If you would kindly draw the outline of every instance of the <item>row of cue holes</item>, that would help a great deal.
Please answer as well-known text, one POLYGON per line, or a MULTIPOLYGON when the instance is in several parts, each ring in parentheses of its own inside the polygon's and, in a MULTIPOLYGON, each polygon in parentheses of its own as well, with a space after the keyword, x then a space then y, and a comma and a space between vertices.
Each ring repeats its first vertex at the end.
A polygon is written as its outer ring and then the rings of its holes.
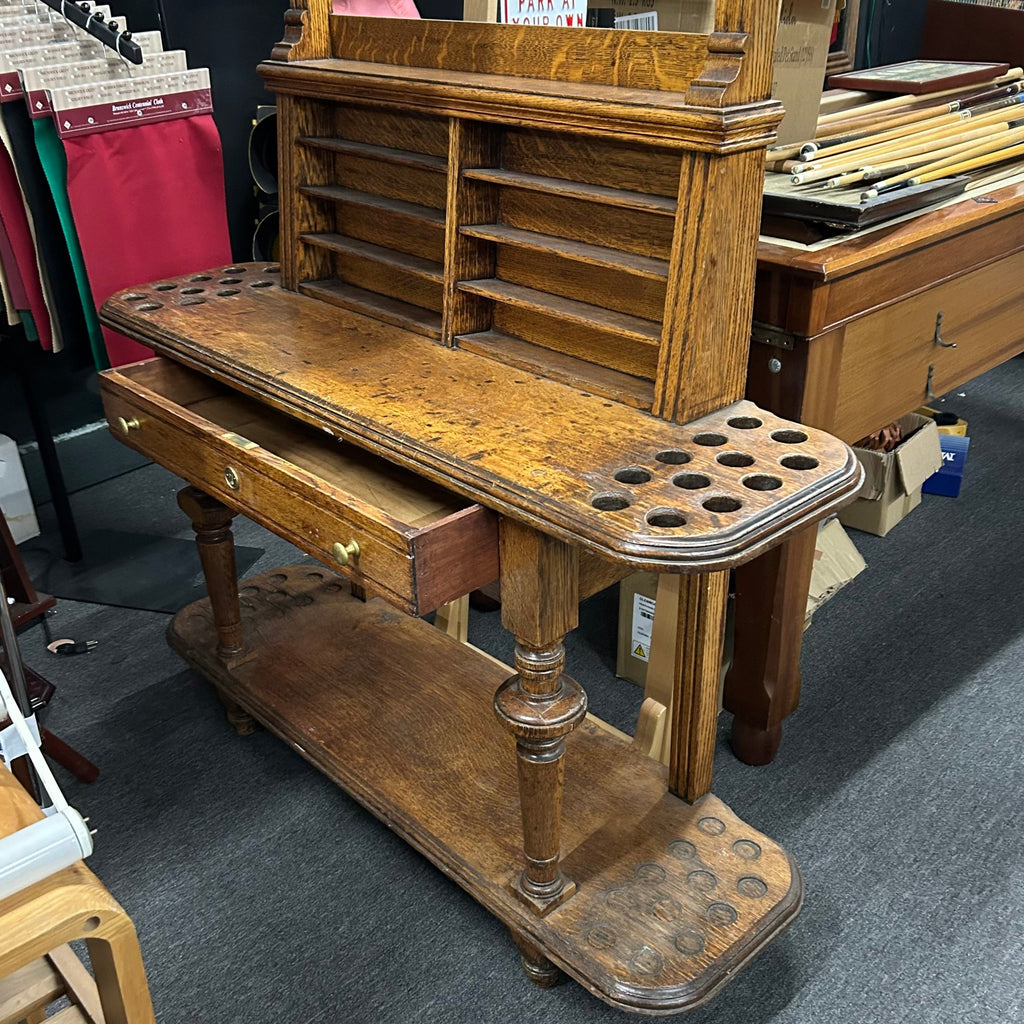
MULTIPOLYGON (((594 495, 590 505, 601 511, 621 511, 632 505, 632 496, 622 492, 605 492, 594 495)), ((649 526, 671 528, 686 525, 686 517, 676 509, 658 508, 646 513, 645 520, 649 526)), ((653 474, 643 467, 634 465, 621 468, 613 476, 617 482, 630 485, 641 485, 653 480, 653 474)), ((702 502, 702 508, 714 513, 737 512, 743 504, 740 499, 726 495, 713 495, 702 502)), ((712 486, 711 478, 699 472, 681 472, 671 479, 674 485, 685 490, 699 490, 712 486)), ((751 490, 767 491, 782 487, 782 479, 764 472, 743 477, 741 483, 751 490)), ((818 460, 808 455, 791 454, 779 458, 780 465, 790 470, 805 471, 818 468, 818 460)), ((753 465, 755 457, 744 452, 729 451, 718 454, 716 461, 725 466, 741 468, 753 465)), ((656 453, 655 460, 666 465, 683 465, 691 461, 692 455, 683 449, 669 449, 656 453)), ((805 442, 809 437, 801 431, 784 427, 771 433, 772 440, 782 444, 797 444, 805 442)), ((728 437, 717 432, 705 431, 694 435, 692 442, 703 447, 717 447, 728 443, 728 437)), ((764 424, 756 417, 735 417, 727 421, 729 426, 739 429, 756 429, 764 424)))
MULTIPOLYGON (((214 280, 212 275, 201 274, 189 278, 190 287, 181 288, 180 295, 186 296, 180 300, 180 305, 191 305, 200 304, 207 301, 202 297, 206 288, 194 286, 214 280)), ((246 267, 226 267, 223 272, 226 276, 217 281, 218 286, 229 286, 243 284, 242 277, 232 276, 247 273, 246 267)), ((142 311, 154 311, 162 308, 162 303, 150 301, 139 305, 138 309, 142 311)), ((224 287, 216 292, 217 297, 228 297, 239 294, 239 288, 224 287)), ((167 292, 177 289, 178 285, 168 282, 152 286, 154 291, 167 292)), ((251 283, 250 287, 258 289, 272 287, 276 282, 263 279, 251 283)), ((123 295, 123 301, 135 301, 149 297, 141 292, 123 295)), ((261 273, 272 274, 279 273, 279 265, 271 265, 262 269, 261 273)))

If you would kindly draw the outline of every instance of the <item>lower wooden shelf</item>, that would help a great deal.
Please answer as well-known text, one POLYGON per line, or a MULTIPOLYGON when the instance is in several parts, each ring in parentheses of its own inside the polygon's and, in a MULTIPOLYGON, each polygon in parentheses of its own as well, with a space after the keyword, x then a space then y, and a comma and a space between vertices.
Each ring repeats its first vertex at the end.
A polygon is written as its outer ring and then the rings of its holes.
POLYGON ((198 601, 178 613, 169 629, 169 642, 191 665, 386 823, 553 963, 612 1006, 656 1015, 694 1008, 714 994, 797 915, 803 888, 797 867, 779 846, 744 823, 712 794, 691 806, 667 792, 665 768, 589 718, 568 738, 562 832, 563 871, 578 884, 577 894, 540 919, 511 893, 523 861, 514 742, 494 717, 493 693, 512 671, 379 600, 353 599, 344 580, 317 566, 292 566, 248 580, 240 589, 246 652, 227 666, 216 657, 216 637, 208 600, 198 601))

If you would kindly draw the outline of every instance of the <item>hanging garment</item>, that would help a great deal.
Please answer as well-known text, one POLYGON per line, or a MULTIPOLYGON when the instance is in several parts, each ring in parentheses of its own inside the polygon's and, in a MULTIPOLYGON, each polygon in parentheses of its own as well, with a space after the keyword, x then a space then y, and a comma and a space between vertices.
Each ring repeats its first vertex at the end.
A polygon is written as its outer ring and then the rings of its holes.
MULTIPOLYGON (((99 130, 84 125, 79 110, 73 116, 60 109, 55 98, 58 127, 67 157, 67 189, 96 307, 116 291, 145 282, 231 262, 220 137, 211 115, 206 112, 165 119, 130 121, 125 125, 107 129, 99 112, 94 117, 99 130)), ((109 364, 116 366, 148 357, 152 351, 127 337, 103 327, 109 364)), ((204 112, 210 109, 208 78, 200 107, 204 112)), ((167 109, 193 102, 194 90, 185 101, 164 102, 167 109)))
POLYGON ((69 352, 75 364, 83 366, 93 363, 88 346, 86 322, 78 292, 70 257, 64 242, 63 231, 37 151, 30 117, 24 104, 19 101, 0 104, 0 110, 10 140, 15 169, 35 228, 35 243, 42 270, 51 287, 52 302, 51 311, 58 322, 65 352, 69 352))
POLYGON ((44 298, 42 284, 36 260, 34 241, 14 167, 6 148, 0 145, 0 220, 3 224, 4 233, 10 244, 13 264, 24 287, 27 310, 31 311, 41 346, 52 351, 53 345, 49 312, 44 298))
POLYGON ((97 370, 107 369, 109 365, 103 337, 90 287, 83 256, 67 192, 67 159, 52 119, 34 119, 32 123, 35 135, 36 147, 60 223, 66 248, 71 262, 77 292, 83 313, 86 333, 93 362, 97 370))

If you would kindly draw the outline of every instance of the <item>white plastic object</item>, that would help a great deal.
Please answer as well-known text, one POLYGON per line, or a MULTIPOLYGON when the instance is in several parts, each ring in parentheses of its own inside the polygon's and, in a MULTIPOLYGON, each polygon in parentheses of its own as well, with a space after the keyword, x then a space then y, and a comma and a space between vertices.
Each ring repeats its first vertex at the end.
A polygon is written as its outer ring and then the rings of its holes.
POLYGON ((14 734, 5 741, 5 750, 24 749, 53 804, 46 811, 47 817, 31 824, 0 840, 0 901, 90 855, 93 847, 91 834, 82 816, 69 805, 39 748, 33 729, 20 712, 6 677, 0 670, 0 701, 11 721, 11 726, 4 735, 14 734))

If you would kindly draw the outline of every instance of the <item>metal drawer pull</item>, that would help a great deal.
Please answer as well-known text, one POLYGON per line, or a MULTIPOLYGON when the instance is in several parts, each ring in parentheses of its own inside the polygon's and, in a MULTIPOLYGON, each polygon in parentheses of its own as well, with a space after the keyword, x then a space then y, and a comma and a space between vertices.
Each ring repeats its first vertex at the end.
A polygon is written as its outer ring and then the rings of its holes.
POLYGON ((346 546, 339 542, 333 543, 332 552, 335 558, 340 565, 345 566, 349 564, 350 559, 358 558, 360 554, 360 548, 358 542, 353 539, 346 546))
POLYGON ((939 311, 937 315, 934 335, 933 340, 935 344, 943 348, 956 349, 958 344, 954 343, 948 343, 943 341, 941 335, 941 329, 943 318, 943 312, 939 311))
POLYGON ((224 479, 227 486, 231 489, 235 491, 239 490, 240 486, 240 477, 238 473, 234 468, 229 466, 224 470, 224 479))
POLYGON ((122 416, 117 418, 117 423, 120 430, 124 435, 128 435, 134 430, 138 430, 142 427, 138 418, 133 416, 129 420, 122 416))

